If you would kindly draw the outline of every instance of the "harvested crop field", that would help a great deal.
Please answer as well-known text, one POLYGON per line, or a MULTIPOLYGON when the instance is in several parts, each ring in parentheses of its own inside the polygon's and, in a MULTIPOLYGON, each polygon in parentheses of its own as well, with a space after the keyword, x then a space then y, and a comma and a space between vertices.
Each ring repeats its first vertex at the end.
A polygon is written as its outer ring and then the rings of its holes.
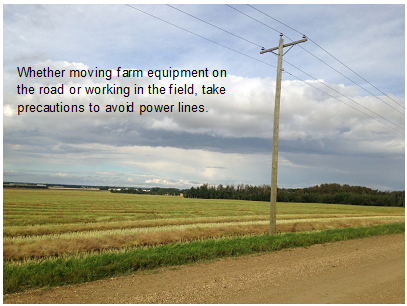
MULTIPOLYGON (((115 254, 175 243, 183 243, 213 239, 225 239, 233 237, 245 237, 267 233, 269 225, 269 203, 232 200, 211 200, 184 198, 177 196, 159 196, 112 193, 100 191, 3 189, 3 261, 8 268, 63 259, 92 257, 104 254, 115 254)), ((404 208, 392 207, 375 207, 328 204, 278 203, 277 214, 277 233, 290 233, 311 232, 329 229, 360 227, 401 222, 405 220, 404 208)))
MULTIPOLYGON (((3 225, 3 259, 9 261, 31 260, 52 256, 68 256, 92 252, 126 250, 130 248, 150 246, 179 242, 243 235, 249 235, 267 233, 269 224, 269 203, 248 201, 188 199, 182 197, 120 194, 97 191, 4 189, 3 225)), ((404 221, 404 208, 294 203, 278 203, 277 232, 296 232, 348 227, 356 227, 404 221)))

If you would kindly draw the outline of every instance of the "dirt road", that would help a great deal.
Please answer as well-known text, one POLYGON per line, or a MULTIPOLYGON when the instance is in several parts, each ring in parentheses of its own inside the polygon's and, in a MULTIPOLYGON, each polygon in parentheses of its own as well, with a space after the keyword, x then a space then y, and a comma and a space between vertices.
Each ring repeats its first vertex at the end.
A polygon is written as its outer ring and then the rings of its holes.
POLYGON ((28 293, 4 296, 4 303, 70 303, 74 304, 79 303, 339 303, 405 303, 405 234, 399 234, 339 242, 323 245, 317 245, 307 248, 300 248, 259 255, 250 256, 161 270, 155 273, 143 274, 121 277, 74 286, 68 286, 28 293))

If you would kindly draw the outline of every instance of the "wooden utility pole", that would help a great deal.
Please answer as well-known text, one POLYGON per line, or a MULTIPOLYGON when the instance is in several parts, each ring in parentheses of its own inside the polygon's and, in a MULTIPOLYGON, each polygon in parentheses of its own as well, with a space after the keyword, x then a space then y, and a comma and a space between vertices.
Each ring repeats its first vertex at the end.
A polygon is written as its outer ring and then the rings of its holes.
POLYGON ((287 52, 295 45, 307 41, 307 39, 304 35, 302 40, 297 41, 289 43, 284 45, 283 35, 281 32, 279 43, 279 47, 276 47, 265 50, 262 48, 261 54, 268 52, 271 52, 275 54, 273 51, 279 49, 278 57, 277 76, 276 81, 275 104, 274 117, 273 140, 272 170, 271 179, 271 187, 270 210, 270 221, 269 234, 272 235, 276 234, 276 227, 277 195, 277 176, 278 154, 278 144, 279 122, 280 105, 281 91, 282 65, 283 55, 283 48, 286 47, 291 46, 287 52))

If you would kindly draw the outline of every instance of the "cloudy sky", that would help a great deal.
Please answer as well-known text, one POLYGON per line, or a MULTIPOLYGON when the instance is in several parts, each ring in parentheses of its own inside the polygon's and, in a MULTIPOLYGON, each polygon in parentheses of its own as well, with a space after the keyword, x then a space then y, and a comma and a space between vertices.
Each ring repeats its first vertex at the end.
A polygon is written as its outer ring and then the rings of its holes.
POLYGON ((159 5, 3 5, 3 180, 18 182, 187 188, 201 184, 270 184, 273 122, 277 57, 273 53, 260 54, 261 47, 269 48, 278 46, 279 32, 283 33, 284 43, 302 39, 302 33, 311 39, 294 47, 284 55, 280 124, 278 186, 286 188, 306 187, 324 183, 359 185, 381 190, 403 190, 405 186, 405 108, 405 5, 230 5, 159 5), (208 77, 166 78, 148 77, 148 70, 165 70, 170 69, 208 70, 208 77), (57 105, 85 105, 82 113, 58 113, 30 112, 26 105, 57 105), (47 68, 66 71, 64 77, 19 77, 17 67, 30 67, 36 70, 47 68), (86 94, 85 87, 130 87, 130 94, 86 94), (69 77, 69 70, 112 70, 112 77, 69 77), (172 113, 140 113, 140 105, 174 105, 172 113), (194 86, 194 94, 168 94, 170 84, 194 86), (127 105, 133 103, 133 112, 105 113, 106 105, 127 105), (143 70, 143 77, 117 77, 118 68, 143 70), (202 105, 204 112, 179 113, 178 102, 187 105, 202 105), (64 94, 39 94, 39 87, 59 87, 64 83, 64 94), (214 86, 226 89, 224 94, 209 95, 202 93, 202 86, 214 86), (17 94, 17 84, 35 88, 35 94, 17 94), (148 85, 166 88, 166 94, 148 94, 148 85), (226 77, 212 77, 212 70, 226 70, 226 77), (89 112, 89 102, 100 107, 100 112, 89 112), (71 88, 82 87, 80 94, 69 94, 71 88), (135 85, 145 90, 143 94, 134 94, 135 85))

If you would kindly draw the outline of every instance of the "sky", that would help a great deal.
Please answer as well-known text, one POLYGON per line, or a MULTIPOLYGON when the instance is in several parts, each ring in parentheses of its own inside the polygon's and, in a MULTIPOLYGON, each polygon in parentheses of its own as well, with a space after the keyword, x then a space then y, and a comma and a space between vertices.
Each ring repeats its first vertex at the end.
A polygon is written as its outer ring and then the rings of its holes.
POLYGON ((384 5, 203 5, 119 5, 3 5, 3 181, 108 186, 189 188, 203 184, 242 184, 257 185, 270 184, 277 58, 273 53, 260 54, 261 48, 277 47, 281 32, 285 43, 301 40, 304 34, 309 40, 284 51, 279 131, 278 188, 298 188, 330 183, 357 185, 382 190, 405 190, 405 6, 400 4, 384 5), (158 78, 155 71, 183 70, 208 70, 207 76, 196 77, 158 78), (18 71, 23 67, 39 70, 65 71, 64 77, 20 77, 18 71), (36 112, 48 105, 56 107, 57 103, 64 106, 83 105, 83 112, 36 112), (89 94, 85 88, 129 88, 130 93, 89 94), (170 84, 175 87, 193 88, 193 94, 169 93, 170 84), (35 88, 33 94, 17 94, 17 84, 35 88), (125 112, 106 112, 106 105, 124 105, 125 112), (51 89, 63 86, 64 93, 39 93, 40 87, 51 89), (196 112, 178 112, 178 104, 196 106, 196 112), (123 70, 141 71, 144 76, 123 77, 123 70), (149 94, 148 85, 165 89, 165 94, 149 94), (168 112, 154 112, 154 105, 168 105, 168 112), (87 74, 92 71, 112 71, 112 76, 87 74), (215 94, 204 93, 202 86, 218 88, 215 94), (70 77, 70 70, 84 71, 83 77, 70 77), (89 110, 89 103, 99 106, 99 112, 89 110), (227 76, 213 76, 213 72, 222 70, 227 76), (134 93, 134 87, 142 88, 143 92, 134 93))

